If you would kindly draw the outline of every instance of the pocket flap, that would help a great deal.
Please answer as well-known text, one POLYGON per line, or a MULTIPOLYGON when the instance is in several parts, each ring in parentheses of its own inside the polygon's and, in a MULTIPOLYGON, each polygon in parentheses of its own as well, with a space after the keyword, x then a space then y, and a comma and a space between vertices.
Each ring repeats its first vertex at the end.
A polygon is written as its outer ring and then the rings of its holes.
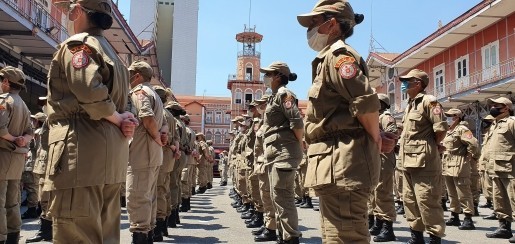
POLYGON ((271 144, 278 139, 279 136, 278 133, 274 133, 274 134, 267 136, 264 140, 264 144, 267 145, 271 144))
POLYGON ((49 134, 48 143, 51 144, 52 144, 59 141, 63 141, 66 139, 68 132, 69 126, 67 125, 58 125, 60 126, 55 126, 51 128, 51 130, 49 134))
POLYGON ((511 161, 511 160, 513 156, 514 155, 506 154, 495 154, 494 157, 495 160, 504 161, 511 161))
POLYGON ((308 96, 311 98, 317 99, 319 95, 321 87, 322 81, 320 80, 315 80, 315 81, 312 85, 308 92, 308 96))
POLYGON ((332 149, 332 145, 326 142, 320 142, 318 143, 310 144, 307 151, 307 155, 308 157, 318 155, 322 155, 331 153, 332 149))
POLYGON ((407 117, 410 120, 420 121, 422 119, 422 115, 418 113, 409 113, 407 117))
POLYGON ((422 142, 414 142, 416 143, 412 143, 405 145, 404 146, 404 153, 424 153, 425 151, 426 143, 422 142))

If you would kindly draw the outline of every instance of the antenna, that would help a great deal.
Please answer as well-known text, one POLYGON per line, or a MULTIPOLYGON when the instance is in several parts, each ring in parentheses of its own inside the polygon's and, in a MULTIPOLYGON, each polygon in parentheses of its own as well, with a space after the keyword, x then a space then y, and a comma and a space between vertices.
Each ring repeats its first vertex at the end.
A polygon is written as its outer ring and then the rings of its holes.
POLYGON ((249 9, 249 29, 251 25, 250 26, 251 20, 251 14, 252 4, 252 0, 249 0, 250 4, 249 9))
POLYGON ((369 53, 375 52, 379 50, 385 52, 389 52, 374 38, 373 33, 373 4, 374 0, 372 0, 371 3, 371 7, 370 16, 371 14, 370 20, 371 18, 370 36, 369 53), (377 44, 380 47, 376 47, 377 44))

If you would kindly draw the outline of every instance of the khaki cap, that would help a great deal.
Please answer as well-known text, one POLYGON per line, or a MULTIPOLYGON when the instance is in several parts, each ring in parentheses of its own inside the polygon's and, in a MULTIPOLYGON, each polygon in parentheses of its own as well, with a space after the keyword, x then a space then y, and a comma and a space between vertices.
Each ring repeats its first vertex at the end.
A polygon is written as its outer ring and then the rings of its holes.
POLYGON ((31 115, 31 118, 33 118, 41 122, 44 122, 46 120, 47 116, 47 115, 41 112, 36 113, 35 115, 31 115))
POLYGON ((456 116, 461 117, 463 114, 461 110, 456 108, 452 108, 450 109, 446 112, 444 112, 445 116, 449 117, 453 117, 456 116))
POLYGON ((236 116, 235 118, 230 121, 235 122, 237 122, 244 121, 244 117, 240 116, 236 116))
POLYGON ((319 0, 314 7, 310 13, 299 15, 297 17, 298 22, 304 27, 308 28, 312 23, 312 17, 323 14, 328 14, 333 15, 334 18, 338 20, 345 20, 350 21, 351 27, 355 26, 357 24, 355 19, 355 15, 353 10, 350 4, 347 0, 319 0))
POLYGON ((196 136, 199 137, 200 136, 205 138, 205 135, 204 134, 200 132, 201 133, 196 133, 196 136))
POLYGON ((495 120, 495 116, 494 118, 493 116, 489 114, 485 116, 482 120, 486 121, 490 121, 490 122, 495 120))
POLYGON ((211 140, 206 140, 206 142, 208 145, 212 145, 213 143, 213 141, 211 140))
POLYGON ((189 114, 184 114, 186 115, 181 115, 180 118, 187 121, 191 121, 190 120, 189 114))
POLYGON ((246 113, 242 115, 245 119, 253 117, 251 116, 247 113, 246 113))
POLYGON ((419 69, 412 69, 407 75, 401 76, 399 78, 401 81, 406 80, 408 80, 412 78, 415 78, 424 82, 424 83, 426 87, 429 83, 429 78, 427 73, 419 69))
POLYGON ((286 76, 287 78, 291 73, 291 72, 287 64, 283 62, 276 61, 269 65, 268 67, 260 68, 260 71, 261 73, 274 72, 274 71, 286 76))
POLYGON ((133 71, 139 73, 143 76, 148 79, 151 79, 153 75, 153 70, 151 66, 147 63, 143 61, 135 61, 130 65, 128 69, 129 71, 133 71))
POLYGON ((390 100, 388 96, 386 94, 382 93, 378 93, 377 95, 378 95, 379 100, 383 102, 389 107, 390 107, 390 100))
POLYGON ((109 0, 66 0, 64 1, 56 1, 54 4, 64 11, 68 10, 69 11, 74 4, 78 4, 87 10, 94 12, 103 13, 112 16, 112 12, 111 1, 109 0))
POLYGON ((487 100, 487 104, 490 105, 494 103, 500 104, 504 104, 505 105, 511 110, 513 104, 511 100, 505 97, 498 97, 500 98, 493 99, 491 98, 487 100))
POLYGON ((166 110, 167 109, 180 110, 184 110, 184 109, 179 103, 174 101, 171 101, 169 102, 165 105, 166 110))
POLYGON ((259 99, 255 100, 256 104, 259 105, 260 105, 267 102, 270 96, 268 95, 264 95, 259 99))
POLYGON ((21 69, 10 66, 7 66, 0 70, 0 76, 8 79, 8 81, 19 85, 23 87, 25 90, 25 75, 21 69))

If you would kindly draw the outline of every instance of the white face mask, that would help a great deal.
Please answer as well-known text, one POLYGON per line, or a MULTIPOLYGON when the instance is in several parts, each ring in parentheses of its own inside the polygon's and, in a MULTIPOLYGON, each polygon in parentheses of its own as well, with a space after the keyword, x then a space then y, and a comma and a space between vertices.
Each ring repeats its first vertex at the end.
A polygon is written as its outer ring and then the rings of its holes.
POLYGON ((329 34, 324 34, 318 33, 319 26, 316 27, 307 32, 308 43, 311 48, 316 51, 319 52, 324 48, 328 45, 327 44, 329 38, 329 34))
POLYGON ((272 77, 265 76, 264 79, 264 83, 267 88, 270 88, 272 83, 273 79, 272 77))

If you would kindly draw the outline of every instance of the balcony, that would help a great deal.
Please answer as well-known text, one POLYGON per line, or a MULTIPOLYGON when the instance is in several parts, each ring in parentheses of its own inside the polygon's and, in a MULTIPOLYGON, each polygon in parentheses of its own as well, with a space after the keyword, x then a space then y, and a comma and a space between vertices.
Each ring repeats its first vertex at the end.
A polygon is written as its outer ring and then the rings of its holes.
POLYGON ((238 54, 238 58, 243 57, 252 57, 259 58, 261 57, 261 53, 258 51, 245 50, 243 51, 239 51, 238 54))

